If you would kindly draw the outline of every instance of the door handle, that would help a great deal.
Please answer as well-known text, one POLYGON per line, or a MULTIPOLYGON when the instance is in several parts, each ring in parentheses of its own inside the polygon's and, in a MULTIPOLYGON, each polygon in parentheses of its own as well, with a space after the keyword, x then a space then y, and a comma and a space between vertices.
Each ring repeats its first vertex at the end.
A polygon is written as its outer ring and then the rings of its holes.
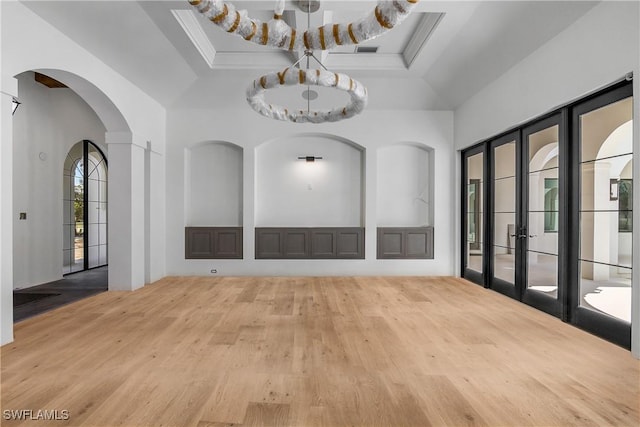
POLYGON ((529 235, 530 238, 537 237, 537 235, 535 234, 531 235, 529 235))

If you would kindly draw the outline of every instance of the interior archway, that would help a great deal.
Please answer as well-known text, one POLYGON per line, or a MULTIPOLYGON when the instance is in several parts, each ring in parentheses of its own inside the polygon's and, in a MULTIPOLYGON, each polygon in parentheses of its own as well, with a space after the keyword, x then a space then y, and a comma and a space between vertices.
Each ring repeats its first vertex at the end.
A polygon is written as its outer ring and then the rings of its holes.
MULTIPOLYGON (((107 265, 107 197, 106 133, 131 134, 127 121, 107 96, 94 85, 81 77, 62 70, 40 69, 16 74, 21 107, 13 118, 14 175, 12 192, 15 206, 24 220, 13 224, 13 259, 14 317, 16 313, 16 292, 32 292, 43 286, 61 281, 65 274, 107 265), (80 221, 72 220, 75 195, 73 178, 78 167, 86 167, 81 189, 88 194, 97 194, 77 204, 85 210, 80 221), (87 153, 75 158, 73 144, 88 145, 87 153), (37 74, 52 79, 46 84, 36 78, 37 74), (76 238, 84 241, 76 247, 76 238), (65 219, 64 214, 67 210, 71 215, 65 219), (73 259, 64 256, 68 255, 74 254, 73 259)), ((106 268, 100 279, 107 290, 106 268)), ((63 294, 56 291, 56 296, 63 294)))

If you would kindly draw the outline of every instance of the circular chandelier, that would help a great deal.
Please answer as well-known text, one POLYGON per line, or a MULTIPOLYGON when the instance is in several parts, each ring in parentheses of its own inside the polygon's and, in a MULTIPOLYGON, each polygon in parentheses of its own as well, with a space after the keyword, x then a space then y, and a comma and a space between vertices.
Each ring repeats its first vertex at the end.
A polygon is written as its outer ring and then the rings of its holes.
POLYGON ((363 110, 367 102, 367 90, 361 83, 344 74, 336 73, 318 69, 294 70, 288 68, 280 72, 275 72, 264 75, 254 81, 247 91, 247 100, 253 109, 264 116, 280 120, 286 120, 297 123, 304 123, 309 122, 314 123, 333 122, 352 117, 363 110), (266 90, 284 86, 299 85, 331 87, 347 92, 350 97, 349 103, 345 106, 326 111, 292 110, 279 105, 267 104, 264 98, 266 90))
MULTIPOLYGON (((345 74, 331 73, 313 54, 313 50, 327 50, 338 46, 358 44, 374 38, 388 31, 404 20, 420 0, 404 0, 378 1, 374 10, 355 21, 347 23, 331 23, 315 28, 310 28, 309 21, 305 32, 290 26, 282 18, 285 0, 276 0, 273 19, 266 22, 249 17, 246 10, 237 10, 232 3, 222 0, 188 0, 202 15, 225 31, 257 44, 292 51, 304 51, 304 55, 292 67, 298 66, 302 59, 307 58, 307 69, 296 71, 290 69, 265 75, 255 80, 247 90, 247 100, 254 110, 267 117, 299 123, 320 123, 330 121, 336 121, 351 117, 361 112, 367 104, 367 91, 363 85, 345 74), (267 89, 294 85, 311 85, 335 88, 347 92, 350 96, 350 101, 346 106, 326 111, 293 110, 280 106, 266 103, 264 96, 267 89), (309 69, 309 58, 313 58, 322 66, 323 70, 309 69)), ((307 13, 311 13, 311 1, 306 1, 307 13)))

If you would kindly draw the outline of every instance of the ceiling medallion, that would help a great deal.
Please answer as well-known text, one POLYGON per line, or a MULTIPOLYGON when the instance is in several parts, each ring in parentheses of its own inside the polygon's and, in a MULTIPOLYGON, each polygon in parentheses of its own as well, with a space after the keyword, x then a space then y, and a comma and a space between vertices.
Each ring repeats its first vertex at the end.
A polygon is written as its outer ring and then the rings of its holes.
MULTIPOLYGON (((205 17, 224 30, 257 44, 292 51, 304 50, 305 54, 290 69, 265 75, 255 80, 247 90, 247 100, 254 110, 267 117, 299 123, 313 123, 332 122, 352 117, 363 110, 367 102, 367 92, 364 86, 347 75, 330 72, 324 66, 313 54, 313 50, 326 50, 343 45, 354 45, 374 38, 388 31, 404 20, 420 0, 404 0, 378 1, 374 10, 354 22, 346 23, 331 23, 315 28, 310 28, 308 19, 307 31, 302 31, 288 25, 282 18, 285 0, 276 0, 273 19, 265 22, 249 17, 246 10, 237 10, 232 3, 222 0, 187 0, 205 17), (299 110, 290 110, 281 106, 268 104, 264 98, 266 90, 282 86, 311 85, 336 88, 347 92, 352 97, 346 106, 325 111, 299 110), (322 66, 323 70, 309 69, 309 58, 315 59, 322 66), (294 69, 306 56, 308 69, 294 69)), ((319 7, 318 2, 306 1, 308 14, 319 7)))

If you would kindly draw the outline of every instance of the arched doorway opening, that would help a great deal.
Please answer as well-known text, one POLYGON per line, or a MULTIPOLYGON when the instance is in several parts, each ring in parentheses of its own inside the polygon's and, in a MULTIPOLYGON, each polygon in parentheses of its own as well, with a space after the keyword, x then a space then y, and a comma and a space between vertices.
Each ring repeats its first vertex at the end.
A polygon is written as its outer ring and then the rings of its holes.
POLYGON ((107 159, 99 147, 90 141, 84 140, 74 145, 68 153, 64 163, 63 178, 63 275, 108 265, 107 210, 108 198, 107 189, 108 167, 107 159))

